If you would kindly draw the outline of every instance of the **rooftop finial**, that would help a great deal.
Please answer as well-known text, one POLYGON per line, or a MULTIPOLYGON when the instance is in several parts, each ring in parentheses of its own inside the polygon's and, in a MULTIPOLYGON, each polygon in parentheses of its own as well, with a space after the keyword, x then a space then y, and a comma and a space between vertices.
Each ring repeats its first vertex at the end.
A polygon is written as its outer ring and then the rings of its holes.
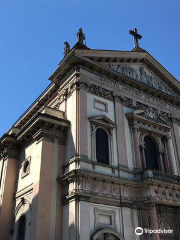
POLYGON ((70 51, 70 46, 68 42, 67 41, 63 43, 65 44, 63 55, 64 53, 64 57, 66 57, 66 56, 70 51))
POLYGON ((143 37, 141 35, 137 33, 137 29, 135 27, 133 30, 129 30, 129 34, 131 34, 134 38, 134 43, 135 47, 139 47, 138 39, 141 39, 143 37))
POLYGON ((77 33, 77 42, 81 44, 83 44, 83 42, 85 39, 85 34, 84 36, 83 31, 81 27, 77 33))

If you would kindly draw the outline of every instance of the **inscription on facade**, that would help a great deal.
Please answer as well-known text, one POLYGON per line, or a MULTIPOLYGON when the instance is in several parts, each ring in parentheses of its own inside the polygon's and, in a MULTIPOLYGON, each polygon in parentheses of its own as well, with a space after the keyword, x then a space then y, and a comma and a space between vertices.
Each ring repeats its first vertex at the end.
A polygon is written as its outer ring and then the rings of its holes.
POLYGON ((135 99, 137 98, 139 100, 151 102, 153 105, 156 104, 160 107, 166 108, 167 110, 172 112, 173 111, 179 114, 180 114, 180 109, 170 104, 168 104, 164 101, 152 97, 137 90, 130 88, 132 87, 125 86, 121 84, 114 82, 102 77, 100 77, 100 81, 104 84, 105 84, 116 89, 118 89, 126 93, 130 96, 131 96, 135 99))

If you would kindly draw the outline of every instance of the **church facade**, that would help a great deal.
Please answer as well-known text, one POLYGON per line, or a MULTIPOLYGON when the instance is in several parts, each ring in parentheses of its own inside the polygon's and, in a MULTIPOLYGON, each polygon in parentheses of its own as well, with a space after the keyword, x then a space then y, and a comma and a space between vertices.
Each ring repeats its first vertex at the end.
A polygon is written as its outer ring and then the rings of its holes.
POLYGON ((0 139, 0 240, 7 240, 141 240, 180 239, 180 83, 159 63, 146 51, 139 47, 137 40, 141 38, 136 29, 130 32, 135 38, 135 48, 131 51, 111 51, 90 49, 84 45, 84 36, 81 28, 77 35, 77 42, 72 49, 65 41, 64 57, 57 68, 49 78, 50 84, 26 111, 0 139))

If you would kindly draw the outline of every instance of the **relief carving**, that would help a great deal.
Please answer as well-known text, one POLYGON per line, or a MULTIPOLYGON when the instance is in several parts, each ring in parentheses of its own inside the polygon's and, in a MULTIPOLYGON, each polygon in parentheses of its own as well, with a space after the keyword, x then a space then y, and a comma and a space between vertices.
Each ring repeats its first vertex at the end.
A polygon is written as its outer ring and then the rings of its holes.
POLYGON ((139 69, 137 70, 130 66, 124 65, 117 65, 109 64, 109 67, 115 71, 133 79, 139 82, 141 82, 147 85, 163 92, 167 94, 172 96, 176 96, 167 86, 158 80, 152 75, 147 74, 147 72, 145 71, 143 66, 139 67, 139 69))
POLYGON ((127 94, 131 96, 131 98, 138 100, 145 101, 152 104, 157 106, 159 108, 164 107, 162 108, 166 108, 169 111, 178 113, 179 115, 180 113, 180 109, 171 104, 169 104, 164 101, 158 99, 142 92, 138 91, 137 89, 133 89, 130 87, 120 84, 116 82, 114 82, 102 77, 99 77, 100 81, 105 85, 107 85, 112 88, 115 90, 113 91, 119 91, 120 94, 121 92, 121 96, 124 97, 125 97, 124 94, 127 95, 127 94), (123 93, 123 96, 122 95, 123 93))
POLYGON ((145 111, 140 115, 143 116, 145 118, 161 124, 173 125, 172 124, 172 122, 171 115, 165 112, 158 111, 157 109, 151 107, 141 103, 137 102, 136 105, 136 109, 140 109, 145 111))
POLYGON ((99 86, 93 84, 88 86, 87 87, 87 92, 92 93, 98 96, 103 97, 109 100, 112 100, 113 98, 112 92, 99 86))

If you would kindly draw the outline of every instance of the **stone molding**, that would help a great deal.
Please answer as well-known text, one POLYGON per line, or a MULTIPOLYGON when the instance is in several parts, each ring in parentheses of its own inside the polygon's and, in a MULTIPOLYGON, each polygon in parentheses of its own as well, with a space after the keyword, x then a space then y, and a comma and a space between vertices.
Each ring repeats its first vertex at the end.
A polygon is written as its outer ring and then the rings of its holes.
POLYGON ((21 143, 22 143, 26 142, 29 138, 29 140, 35 139, 38 141, 41 139, 46 139, 47 141, 51 140, 53 143, 55 138, 59 138, 60 144, 65 144, 66 134, 66 129, 69 127, 70 123, 68 120, 60 119, 56 117, 43 113, 38 113, 30 123, 24 128, 19 132, 17 136, 17 140, 21 143))
POLYGON ((80 170, 74 170, 64 175, 57 180, 64 185, 64 194, 63 201, 64 203, 73 199, 77 197, 79 200, 86 201, 98 203, 99 201, 103 204, 107 204, 117 206, 125 206, 133 208, 139 208, 140 205, 152 203, 165 204, 172 204, 176 206, 180 207, 180 184, 176 183, 171 183, 160 180, 153 178, 153 173, 149 170, 150 173, 148 177, 133 181, 123 178, 109 176, 102 174, 87 171, 78 169, 80 170), (141 192, 141 197, 138 196, 141 192), (147 189, 149 190, 147 195, 147 189), (66 191, 68 188, 68 192, 66 191))
POLYGON ((31 156, 30 156, 24 160, 22 164, 22 171, 21 178, 23 178, 30 174, 30 170, 31 160, 31 156))
POLYGON ((13 158, 17 159, 18 158, 19 150, 19 143, 16 138, 14 134, 10 135, 6 134, 2 136, 0 140, 0 157, 2 157, 4 159, 9 158, 13 158))
POLYGON ((114 210, 106 210, 99 208, 95 208, 94 211, 95 218, 94 225, 95 229, 100 228, 105 227, 105 224, 101 223, 100 223, 99 219, 99 215, 103 215, 111 217, 110 218, 110 223, 109 227, 113 227, 111 228, 116 229, 116 214, 114 210))
POLYGON ((158 171, 154 170, 148 170, 144 172, 143 180, 144 179, 150 179, 152 178, 159 181, 166 182, 170 184, 173 184, 180 185, 180 176, 168 174, 168 173, 158 171))
MULTIPOLYGON (((129 124, 132 130, 135 129, 145 129, 145 130, 159 134, 163 136, 167 136, 168 135, 171 128, 171 125, 167 125, 167 124, 163 119, 159 113, 159 116, 155 110, 150 110, 147 105, 147 110, 145 110, 141 108, 142 106, 139 105, 137 110, 134 111, 130 113, 127 113, 126 116, 128 118, 129 122, 129 124), (149 109, 149 113, 148 112, 149 109)), ((170 120, 169 121, 170 123, 170 120)))
POLYGON ((77 87, 86 91, 94 95, 99 96, 103 98, 111 101, 115 101, 120 102, 123 106, 131 108, 135 110, 140 108, 140 109, 144 110, 148 109, 150 111, 145 111, 144 115, 149 119, 153 119, 156 121, 160 121, 171 125, 174 118, 176 123, 180 124, 180 108, 177 107, 162 100, 157 99, 145 93, 138 90, 122 84, 116 83, 107 79, 103 78, 99 75, 100 83, 92 79, 84 77, 82 73, 78 81, 72 83, 72 84, 68 89, 68 94, 72 94, 72 93, 77 87), (113 91, 108 89, 110 86, 111 88, 113 84, 113 91), (102 82, 105 83, 102 88, 102 82), (166 110, 162 112, 162 108, 166 110), (178 119, 177 114, 179 117, 178 119), (146 104, 143 103, 146 102, 146 104))

